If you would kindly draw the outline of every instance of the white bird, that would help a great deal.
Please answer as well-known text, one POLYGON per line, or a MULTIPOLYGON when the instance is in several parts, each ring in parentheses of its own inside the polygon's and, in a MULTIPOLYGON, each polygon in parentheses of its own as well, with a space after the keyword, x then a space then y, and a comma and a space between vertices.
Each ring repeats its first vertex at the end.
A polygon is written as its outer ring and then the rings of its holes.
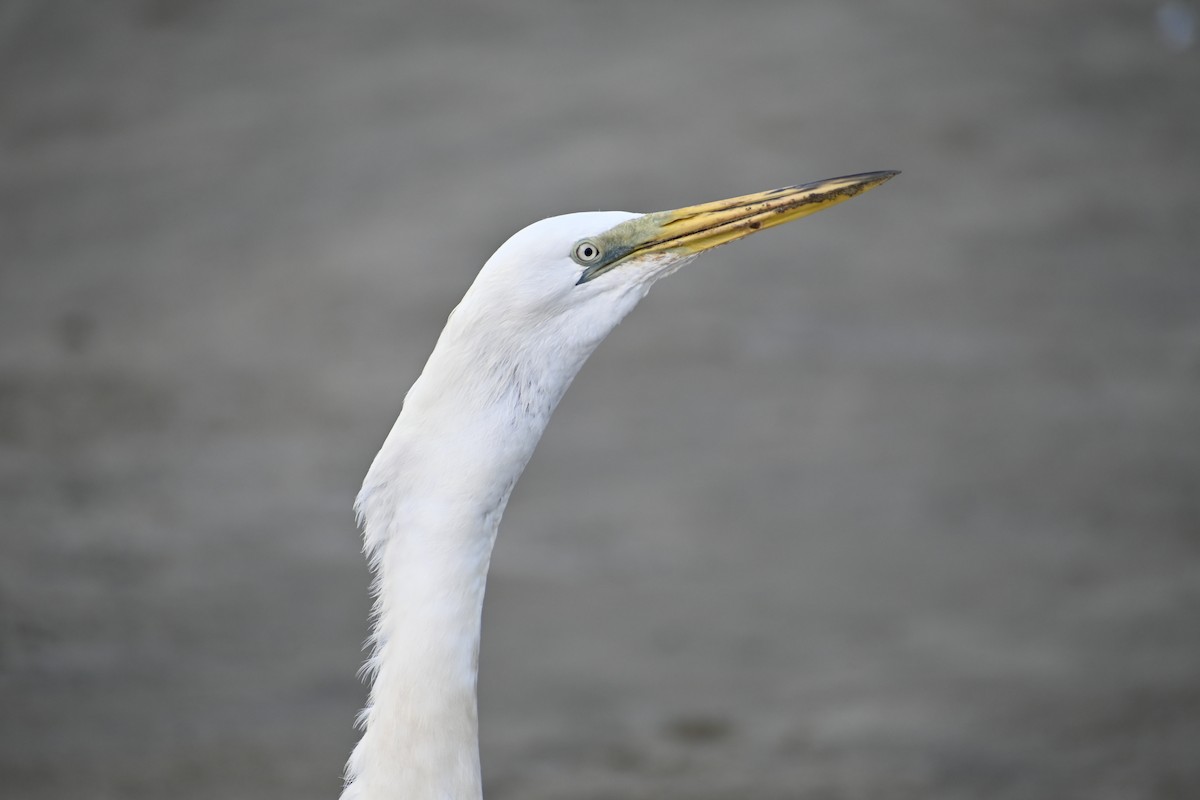
POLYGON ((647 215, 618 212, 577 213, 541 220, 515 234, 494 253, 451 314, 424 369, 404 399, 402 411, 370 467, 355 505, 364 534, 364 547, 375 576, 373 651, 363 669, 371 678, 369 702, 359 717, 363 733, 348 762, 342 800, 480 800, 482 793, 478 747, 476 690, 482 605, 492 548, 506 503, 560 399, 589 355, 657 281, 708 249, 832 206, 880 184, 898 173, 891 171, 853 175, 647 215))

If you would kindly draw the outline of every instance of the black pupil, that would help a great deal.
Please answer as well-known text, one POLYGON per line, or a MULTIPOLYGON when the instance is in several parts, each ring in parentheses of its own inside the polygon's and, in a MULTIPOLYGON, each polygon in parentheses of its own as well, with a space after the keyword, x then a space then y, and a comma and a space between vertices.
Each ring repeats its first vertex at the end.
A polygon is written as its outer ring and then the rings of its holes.
POLYGON ((586 258, 591 258, 594 254, 594 249, 590 246, 585 246, 583 249, 583 256, 586 258))

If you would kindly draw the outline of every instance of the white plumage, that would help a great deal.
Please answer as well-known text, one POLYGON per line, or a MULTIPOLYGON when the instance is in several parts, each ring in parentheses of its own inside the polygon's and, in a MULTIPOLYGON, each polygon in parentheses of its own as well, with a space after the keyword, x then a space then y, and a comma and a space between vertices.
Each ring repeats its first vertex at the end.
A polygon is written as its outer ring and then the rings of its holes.
POLYGON ((489 260, 450 317, 424 369, 405 398, 402 411, 369 470, 356 504, 367 554, 377 579, 373 651, 364 669, 371 678, 370 700, 360 719, 365 731, 349 760, 343 800, 476 800, 482 796, 477 735, 476 688, 482 605, 490 557, 503 510, 555 407, 589 355, 658 280, 709 248, 825 208, 879 184, 896 174, 889 172, 857 175, 650 215, 610 212, 572 214, 539 221, 509 238, 489 260))

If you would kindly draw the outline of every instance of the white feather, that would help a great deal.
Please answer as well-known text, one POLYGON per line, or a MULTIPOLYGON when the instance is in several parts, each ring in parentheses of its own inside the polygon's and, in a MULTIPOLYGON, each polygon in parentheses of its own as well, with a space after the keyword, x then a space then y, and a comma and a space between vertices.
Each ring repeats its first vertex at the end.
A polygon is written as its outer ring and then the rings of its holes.
POLYGON ((472 800, 482 797, 477 738, 476 688, 481 615, 487 572, 499 522, 511 492, 558 402, 589 355, 659 278, 689 258, 685 256, 658 256, 629 262, 579 286, 581 267, 570 258, 574 243, 638 215, 619 212, 598 212, 545 219, 512 236, 488 261, 448 321, 425 368, 405 398, 403 410, 369 470, 355 506, 364 532, 364 547, 376 577, 372 653, 363 669, 372 679, 369 704, 359 719, 365 730, 348 763, 343 800, 472 800))

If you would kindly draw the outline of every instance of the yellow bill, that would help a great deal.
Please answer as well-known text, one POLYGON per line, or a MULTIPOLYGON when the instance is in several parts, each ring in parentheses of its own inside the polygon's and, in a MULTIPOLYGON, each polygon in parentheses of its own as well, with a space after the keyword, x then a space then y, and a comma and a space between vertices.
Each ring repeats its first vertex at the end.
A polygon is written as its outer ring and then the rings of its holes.
POLYGON ((656 253, 693 255, 763 230, 813 214, 849 199, 878 186, 897 175, 899 171, 881 171, 840 177, 661 212, 651 213, 623 222, 603 234, 578 242, 573 250, 575 260, 586 268, 578 283, 587 282, 630 258, 656 253))

